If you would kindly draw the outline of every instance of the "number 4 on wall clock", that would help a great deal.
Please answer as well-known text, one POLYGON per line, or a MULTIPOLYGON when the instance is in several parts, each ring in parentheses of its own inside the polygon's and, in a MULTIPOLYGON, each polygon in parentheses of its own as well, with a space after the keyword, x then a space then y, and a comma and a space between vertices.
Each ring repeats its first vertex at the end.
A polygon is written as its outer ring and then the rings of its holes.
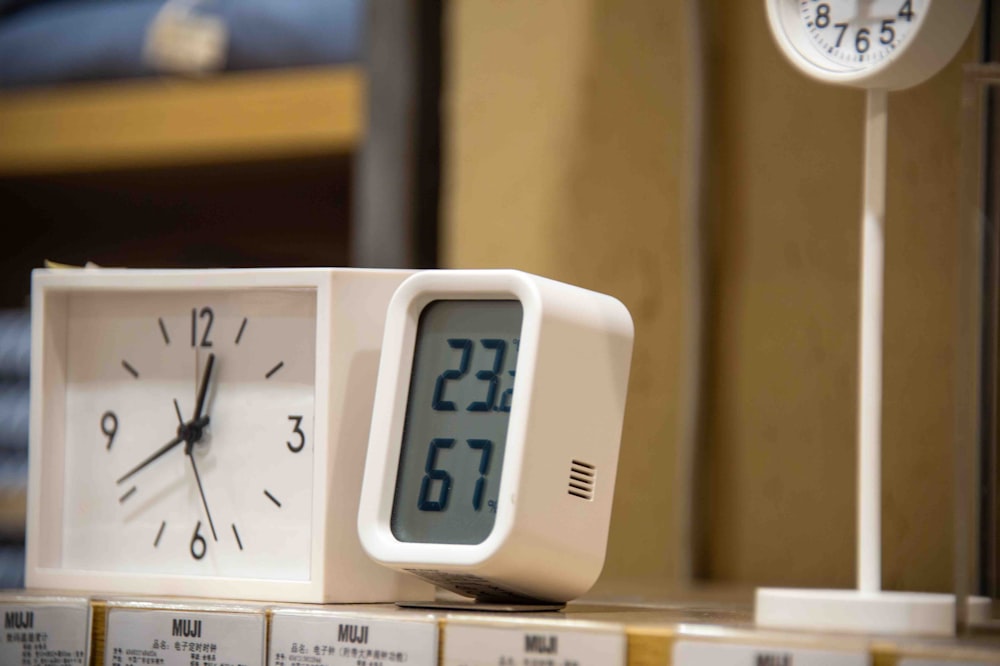
POLYGON ((164 271, 87 269, 36 272, 33 277, 33 347, 27 578, 29 586, 292 601, 385 601, 428 594, 429 586, 417 586, 368 562, 360 548, 354 526, 383 323, 389 297, 408 272, 337 269, 164 271))

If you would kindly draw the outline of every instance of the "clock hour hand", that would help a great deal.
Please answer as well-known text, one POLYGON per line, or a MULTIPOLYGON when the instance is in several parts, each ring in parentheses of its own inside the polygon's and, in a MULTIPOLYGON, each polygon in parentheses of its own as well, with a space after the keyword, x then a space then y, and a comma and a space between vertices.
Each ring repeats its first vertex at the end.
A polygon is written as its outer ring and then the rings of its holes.
POLYGON ((215 360, 215 354, 210 352, 208 359, 201 381, 198 391, 194 416, 196 422, 201 419, 208 391, 207 390, 215 360))

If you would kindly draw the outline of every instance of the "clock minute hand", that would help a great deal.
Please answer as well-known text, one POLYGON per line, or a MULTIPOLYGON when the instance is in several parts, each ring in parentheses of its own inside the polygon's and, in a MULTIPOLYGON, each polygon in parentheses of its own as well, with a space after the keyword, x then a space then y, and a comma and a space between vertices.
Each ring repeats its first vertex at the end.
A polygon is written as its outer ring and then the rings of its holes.
POLYGON ((209 417, 205 416, 186 424, 179 426, 177 436, 129 471, 117 480, 116 484, 122 483, 171 450, 182 443, 190 440, 192 436, 192 432, 200 432, 210 421, 209 417))
POLYGON ((139 464, 117 480, 115 484, 120 484, 180 444, 185 441, 184 435, 180 433, 177 436, 139 464))

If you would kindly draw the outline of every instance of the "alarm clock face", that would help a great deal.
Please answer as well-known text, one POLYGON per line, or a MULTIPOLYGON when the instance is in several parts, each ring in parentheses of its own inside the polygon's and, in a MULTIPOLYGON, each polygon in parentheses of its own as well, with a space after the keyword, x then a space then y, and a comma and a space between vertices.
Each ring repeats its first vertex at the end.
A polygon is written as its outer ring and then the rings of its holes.
POLYGON ((784 3, 795 15, 799 30, 808 37, 799 44, 803 55, 819 65, 841 70, 861 70, 888 59, 907 44, 909 38, 918 28, 925 15, 925 0, 796 0, 784 3))
POLYGON ((495 524, 509 418, 512 407, 523 312, 518 300, 435 300, 426 305, 419 316, 390 524, 393 535, 401 542, 456 544, 479 544, 489 536, 495 524))
POLYGON ((65 296, 65 455, 60 567, 74 570, 307 580, 310 573, 312 511, 314 382, 316 343, 316 292, 310 289, 245 289, 225 291, 77 291, 65 296))

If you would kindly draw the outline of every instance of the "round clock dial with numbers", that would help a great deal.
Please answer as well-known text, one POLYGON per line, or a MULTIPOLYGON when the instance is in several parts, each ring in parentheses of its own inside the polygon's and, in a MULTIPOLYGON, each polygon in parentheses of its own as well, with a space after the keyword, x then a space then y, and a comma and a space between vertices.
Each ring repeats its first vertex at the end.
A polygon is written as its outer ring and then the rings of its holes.
POLYGON ((809 76, 828 83, 839 83, 861 87, 895 89, 916 85, 932 75, 951 59, 968 34, 977 13, 977 0, 767 0, 768 15, 772 31, 782 50, 792 63, 809 76))
POLYGON ((37 271, 33 277, 32 415, 30 440, 27 583, 37 587, 292 601, 384 601, 425 596, 431 589, 386 572, 366 559, 356 536, 355 521, 383 325, 389 297, 409 272, 324 269, 164 271, 86 269, 37 271))

